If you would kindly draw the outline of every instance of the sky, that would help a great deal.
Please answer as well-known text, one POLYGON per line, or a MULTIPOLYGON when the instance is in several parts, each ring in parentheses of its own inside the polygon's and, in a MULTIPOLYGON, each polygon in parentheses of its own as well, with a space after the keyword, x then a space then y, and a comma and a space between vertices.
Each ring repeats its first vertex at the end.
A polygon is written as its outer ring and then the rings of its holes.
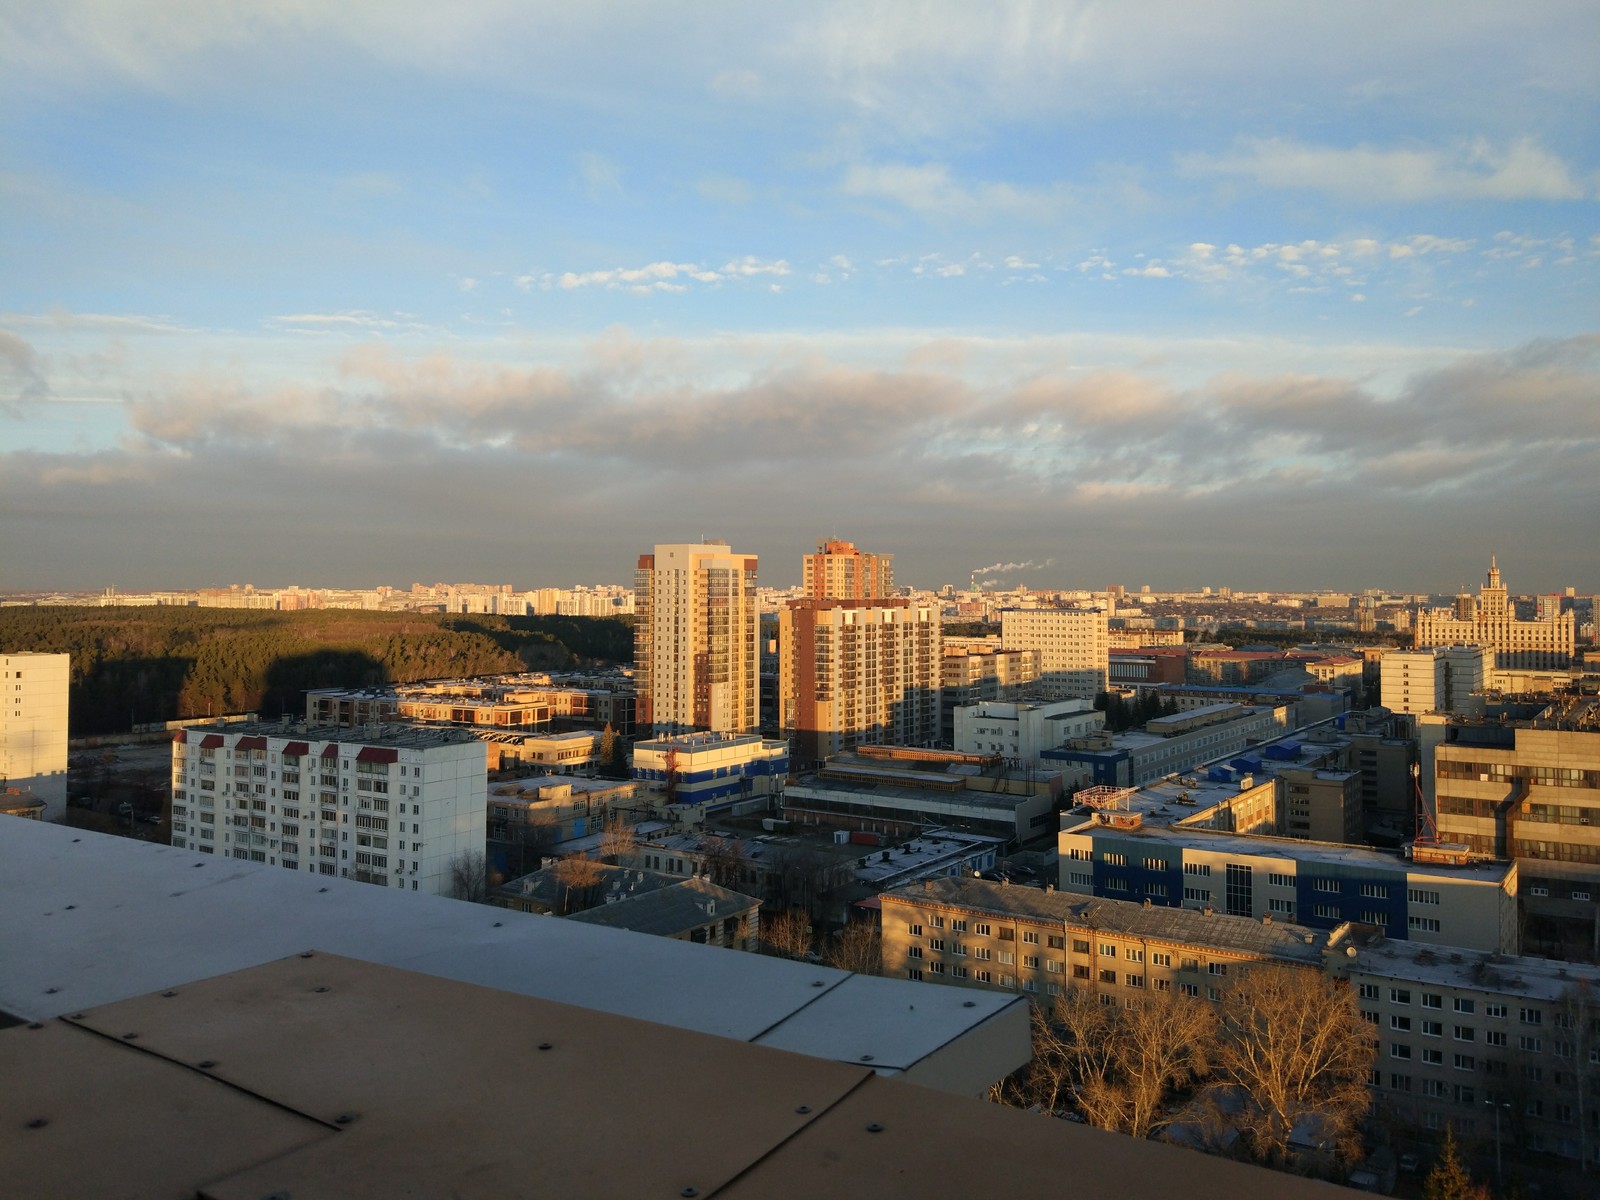
POLYGON ((1513 590, 1600 589, 1600 18, 1593 3, 914 3, 776 4, 368 0, 0 0, 0 590, 504 582, 523 587, 630 581, 635 557, 657 543, 719 538, 762 558, 762 583, 797 583, 802 555, 830 536, 895 556, 897 582, 937 588, 995 563, 1026 564, 995 582, 1042 587, 1383 588, 1447 592, 1478 583, 1493 552, 1513 590))

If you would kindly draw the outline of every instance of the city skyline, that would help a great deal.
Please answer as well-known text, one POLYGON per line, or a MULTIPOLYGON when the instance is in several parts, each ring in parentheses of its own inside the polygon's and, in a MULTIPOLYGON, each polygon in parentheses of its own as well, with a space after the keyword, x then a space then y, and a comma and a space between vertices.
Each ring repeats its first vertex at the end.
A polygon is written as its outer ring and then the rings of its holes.
POLYGON ((0 589, 129 590, 267 579, 330 587, 429 578, 625 581, 637 547, 716 535, 763 558, 762 582, 799 580, 799 555, 832 534, 896 555, 896 576, 934 588, 997 562, 1038 563, 1005 583, 1310 590, 1367 586, 1441 594, 1475 586, 1494 551, 1516 591, 1600 590, 1589 547, 1600 500, 1600 260, 1597 30, 1586 4, 1462 5, 1451 10, 1237 3, 1152 14, 1143 6, 829 5, 791 12, 708 3, 687 14, 644 5, 392 5, 314 10, 263 1, 211 10, 69 0, 0 16, 0 204, 0 589))
MULTIPOLYGON (((1131 598, 1143 590, 1158 595, 1198 595, 1229 596, 1334 594, 1429 597, 1439 600, 1475 594, 1484 581, 1486 566, 1497 558, 1492 554, 1481 563, 1477 576, 1446 588, 1405 587, 1367 581, 1337 581, 1321 586, 1262 587, 1230 580, 1181 581, 1170 587, 1121 580, 1093 580, 1062 574, 1063 568, 1054 561, 986 564, 957 579, 897 581, 896 594, 934 594, 952 587, 958 594, 1067 593, 1104 593, 1119 587, 1131 598)), ((145 589, 110 585, 87 588, 48 587, 24 588, 0 587, 0 597, 45 595, 120 596, 191 594, 234 589, 265 594, 276 592, 392 592, 399 597, 417 589, 508 589, 517 594, 611 590, 632 594, 635 585, 618 579, 531 579, 508 574, 498 578, 443 580, 422 573, 430 582, 414 576, 382 580, 354 580, 346 577, 285 579, 255 578, 158 583, 145 589)), ((785 574, 782 564, 787 556, 758 550, 750 556, 769 565, 757 570, 757 590, 805 594, 800 569, 785 574)), ((1512 598, 1562 596, 1570 588, 1576 598, 1586 598, 1600 589, 1568 581, 1539 587, 1507 585, 1512 598)), ((727 539, 708 537, 707 545, 726 544, 727 539)))

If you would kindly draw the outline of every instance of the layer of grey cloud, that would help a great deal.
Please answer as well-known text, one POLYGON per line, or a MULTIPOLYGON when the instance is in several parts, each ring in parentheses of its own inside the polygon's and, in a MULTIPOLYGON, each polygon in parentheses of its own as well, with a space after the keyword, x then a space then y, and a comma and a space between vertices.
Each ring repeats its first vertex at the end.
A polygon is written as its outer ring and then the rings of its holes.
POLYGON ((522 583, 625 578, 631 554, 655 541, 718 533, 767 558, 766 577, 786 583, 804 546, 829 530, 898 554, 897 573, 925 585, 964 578, 973 562, 1055 556, 1060 582, 1235 582, 1241 585, 1455 587, 1430 561, 1476 560, 1491 543, 1523 554, 1525 586, 1600 585, 1588 547, 1600 501, 1600 334, 1469 356, 1413 377, 1392 397, 1332 374, 1218 375, 1187 387, 1141 371, 1040 371, 1002 383, 972 375, 950 350, 914 356, 917 366, 866 368, 815 354, 780 356, 719 386, 707 386, 670 340, 597 342, 587 362, 562 367, 404 356, 373 346, 345 355, 337 371, 290 386, 257 389, 211 373, 148 384, 129 401, 130 434, 121 448, 83 457, 16 452, 0 459, 2 586, 173 586, 241 579, 331 583, 454 575, 522 583))
POLYGON ((21 417, 23 413, 49 396, 49 386, 41 370, 34 347, 27 341, 16 334, 0 329, 0 416, 21 417))

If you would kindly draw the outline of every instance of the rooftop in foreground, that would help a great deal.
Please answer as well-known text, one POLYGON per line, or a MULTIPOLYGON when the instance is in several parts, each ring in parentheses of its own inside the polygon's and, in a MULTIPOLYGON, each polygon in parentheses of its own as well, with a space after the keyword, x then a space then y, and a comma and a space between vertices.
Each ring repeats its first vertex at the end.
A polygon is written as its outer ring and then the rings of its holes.
POLYGON ((0 1011, 35 1022, 239 970, 314 949, 464 982, 845 1062, 869 1061, 880 1071, 974 1095, 1027 1058, 1027 1004, 1013 997, 983 997, 979 1008, 964 1008, 959 994, 822 967, 531 915, 33 822, 0 817, 0 909, 8 915, 0 930, 0 1011))
MULTIPOLYGON (((1016 1195, 1049 1195, 1069 1179, 1091 1196, 1166 1197, 1179 1178, 1187 1200, 1332 1199, 1344 1190, 1157 1143, 1121 1137, 877 1076, 866 1062, 831 1062, 317 952, 305 954, 1 1033, 0 1164, 8 1194, 18 1198, 127 1195, 258 1200, 262 1197, 449 1196, 470 1200, 528 1197, 877 1198, 992 1196, 999 1170, 1016 1195)), ((966 1004, 982 998, 974 992, 929 987, 916 994, 945 991, 966 1004)))

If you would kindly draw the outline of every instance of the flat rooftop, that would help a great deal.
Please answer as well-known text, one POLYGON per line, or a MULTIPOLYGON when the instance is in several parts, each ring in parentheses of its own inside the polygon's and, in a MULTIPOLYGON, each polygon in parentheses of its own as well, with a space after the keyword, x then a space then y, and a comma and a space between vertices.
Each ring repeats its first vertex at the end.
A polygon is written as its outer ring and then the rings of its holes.
POLYGON ((962 1007, 963 994, 752 954, 602 928, 18 819, 0 819, 0 912, 0 1011, 28 1021, 43 1021, 315 950, 490 988, 850 1063, 869 1061, 886 1073, 961 1083, 955 1090, 974 1095, 1028 1058, 1027 1002, 1017 997, 983 997, 977 1008, 962 1007))
POLYGON ((943 877, 893 890, 884 895, 909 902, 949 904, 1001 916, 1022 916, 1046 922, 1092 926, 1113 933, 1320 964, 1330 933, 1295 925, 1174 907, 1152 906, 1105 899, 1089 899, 1078 895, 966 877, 943 877))
POLYGON ((1423 984, 1502 991, 1510 995, 1548 1001, 1558 1000, 1575 987, 1586 986, 1592 995, 1600 986, 1600 967, 1547 959, 1449 950, 1413 942, 1385 940, 1361 950, 1351 963, 1353 969, 1423 984))
POLYGON ((883 846, 847 843, 850 849, 859 853, 864 862, 855 871, 857 879, 880 890, 902 877, 914 877, 938 867, 953 864, 974 853, 991 850, 998 855, 1003 852, 1004 840, 995 837, 941 830, 927 832, 909 840, 896 842, 883 846))
POLYGON ((369 726, 352 727, 332 726, 309 726, 303 722, 247 721, 188 726, 180 732, 191 745, 195 739, 211 734, 273 737, 278 739, 405 748, 425 748, 478 741, 471 730, 461 728, 390 722, 369 726))
POLYGON ((895 773, 890 773, 880 782, 868 780, 827 778, 808 776, 786 787, 785 796, 800 800, 830 796, 868 796, 875 799, 902 800, 924 805, 955 805, 968 808, 990 809, 997 813, 1011 814, 1020 806, 1036 801, 1040 798, 1038 793, 1018 794, 998 793, 959 787, 948 790, 940 790, 895 782, 895 773))
POLYGON ((490 798, 517 798, 518 791, 532 791, 554 787, 570 787, 572 792, 579 795, 612 791, 622 788, 632 788, 636 784, 633 780, 602 779, 583 776, 543 773, 516 779, 502 779, 491 782, 487 787, 490 798))

